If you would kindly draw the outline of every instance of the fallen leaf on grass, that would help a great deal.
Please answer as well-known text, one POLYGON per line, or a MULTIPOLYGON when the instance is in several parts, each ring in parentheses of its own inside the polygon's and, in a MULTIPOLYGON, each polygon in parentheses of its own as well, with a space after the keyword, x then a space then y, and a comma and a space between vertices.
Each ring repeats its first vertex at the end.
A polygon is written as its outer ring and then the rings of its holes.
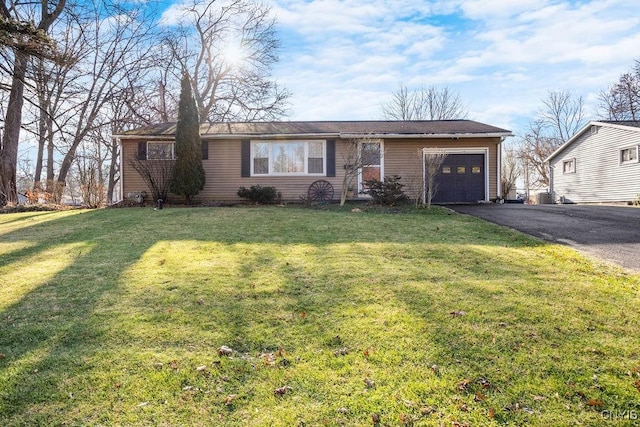
POLYGON ((206 371, 206 365, 201 365, 203 366, 196 367, 196 371, 200 372, 205 371, 206 371))
POLYGON ((3 353, 0 353, 0 360, 7 358, 5 357, 7 356, 3 353))
POLYGON ((272 353, 261 353, 257 355, 259 356, 258 357, 263 360, 264 365, 270 366, 274 366, 276 361, 276 356, 272 353))
POLYGON ((284 396, 287 392, 292 391, 292 388, 288 386, 282 386, 284 387, 276 388, 274 391, 274 395, 277 396, 284 396))
POLYGON ((164 366, 163 363, 159 362, 155 363, 154 362, 153 367, 154 369, 161 370, 163 367, 164 366))
POLYGON ((373 413, 372 416, 372 421, 374 426, 378 426, 380 423, 380 415, 377 413, 373 413))
POLYGON ((346 347, 342 347, 335 351, 334 350, 334 355, 337 356, 343 356, 348 354, 349 352, 349 351, 346 347))
POLYGON ((536 401, 541 401, 546 399, 546 397, 538 395, 533 395, 533 400, 536 401))
POLYGON ((238 395, 236 394, 231 394, 226 397, 224 403, 227 407, 228 406, 232 405, 234 400, 237 399, 238 395))
POLYGON ((139 407, 143 407, 148 405, 150 403, 148 402, 144 402, 140 403, 136 406, 139 407))
POLYGON ((465 379, 459 382, 458 382, 456 386, 458 390, 464 391, 467 390, 468 387, 471 381, 469 379, 465 379))
POLYGON ((448 313, 453 317, 458 317, 466 315, 466 312, 461 310, 455 310, 455 311, 448 313))
POLYGON ((478 391, 475 395, 474 397, 474 401, 479 402, 483 401, 487 398, 486 397, 482 392, 478 391))
POLYGON ((229 356, 233 354, 233 349, 230 348, 230 347, 223 345, 218 350, 218 354, 221 356, 229 356))
POLYGON ((637 390, 640 392, 640 380, 639 380, 634 383, 634 384, 637 390))
POLYGON ((365 378, 364 381, 366 388, 375 388, 375 382, 372 380, 368 378, 365 378))
POLYGON ((603 407, 604 405, 604 404, 601 400, 593 399, 588 399, 586 403, 588 406, 597 407, 603 407))
POLYGON ((483 387, 481 388, 486 389, 490 388, 491 384, 490 383, 487 379, 483 378, 479 378, 478 381, 478 383, 483 387))

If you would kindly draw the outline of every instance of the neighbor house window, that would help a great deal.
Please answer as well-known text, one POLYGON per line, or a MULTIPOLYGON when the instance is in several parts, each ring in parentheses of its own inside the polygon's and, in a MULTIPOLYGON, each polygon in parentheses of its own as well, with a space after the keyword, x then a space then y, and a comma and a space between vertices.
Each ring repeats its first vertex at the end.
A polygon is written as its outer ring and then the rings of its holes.
POLYGON ((576 171, 576 161, 575 159, 571 159, 563 162, 563 173, 566 174, 571 173, 575 173, 576 171))
POLYGON ((637 163, 638 161, 638 148, 639 147, 635 146, 634 147, 626 148, 621 150, 620 153, 620 159, 621 163, 637 163))
POLYGON ((149 160, 171 160, 175 159, 174 146, 174 142, 147 142, 147 154, 146 158, 149 160))
POLYGON ((251 171, 251 175, 324 175, 325 171, 326 145, 325 141, 256 141, 251 143, 251 158, 252 162, 251 171))

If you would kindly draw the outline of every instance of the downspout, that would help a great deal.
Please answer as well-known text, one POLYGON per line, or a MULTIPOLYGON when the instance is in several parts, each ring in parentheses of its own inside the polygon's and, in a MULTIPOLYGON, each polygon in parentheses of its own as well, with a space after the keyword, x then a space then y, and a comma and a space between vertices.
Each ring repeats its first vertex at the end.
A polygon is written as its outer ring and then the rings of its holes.
POLYGON ((554 189, 554 167, 550 165, 552 164, 548 161, 549 177, 549 192, 551 199, 551 203, 555 203, 554 189))
POLYGON ((124 174, 123 151, 123 146, 122 141, 119 137, 118 140, 119 147, 120 167, 120 177, 118 186, 119 188, 119 200, 121 203, 124 199, 124 185, 123 187, 124 179, 124 174))
POLYGON ((502 198, 501 177, 502 150, 502 141, 503 143, 505 137, 500 137, 500 141, 497 145, 497 196, 496 200, 500 200, 502 198))

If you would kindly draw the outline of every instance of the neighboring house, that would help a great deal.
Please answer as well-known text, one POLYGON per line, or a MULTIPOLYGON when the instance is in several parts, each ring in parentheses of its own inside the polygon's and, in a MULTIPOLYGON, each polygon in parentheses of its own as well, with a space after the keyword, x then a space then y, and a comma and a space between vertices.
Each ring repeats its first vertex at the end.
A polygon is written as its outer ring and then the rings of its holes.
MULTIPOLYGON (((505 137, 513 135, 510 131, 468 120, 446 121, 348 121, 217 123, 201 125, 203 164, 206 174, 206 186, 195 198, 200 201, 238 201, 237 189, 251 185, 274 186, 282 195, 283 200, 299 201, 301 196, 307 196, 310 184, 322 179, 334 186, 333 200, 339 200, 349 144, 353 141, 361 141, 357 144, 371 158, 370 165, 360 171, 356 190, 362 190, 362 181, 373 178, 381 180, 386 176, 399 175, 406 184, 414 174, 421 180, 423 175, 419 153, 422 148, 436 147, 446 150, 448 155, 440 176, 440 189, 434 202, 446 203, 487 201, 496 199, 499 194, 501 144, 505 137)), ((132 158, 150 162, 159 159, 173 159, 174 153, 175 123, 166 123, 113 135, 121 142, 122 190, 123 197, 132 198, 149 190, 140 176, 131 165, 132 158)), ((422 181, 418 190, 414 187, 413 191, 422 191, 422 181)))
POLYGON ((640 192, 640 165, 639 161, 640 141, 640 121, 592 121, 553 153, 546 160, 550 168, 550 189, 554 201, 564 203, 624 202, 633 201, 640 192))

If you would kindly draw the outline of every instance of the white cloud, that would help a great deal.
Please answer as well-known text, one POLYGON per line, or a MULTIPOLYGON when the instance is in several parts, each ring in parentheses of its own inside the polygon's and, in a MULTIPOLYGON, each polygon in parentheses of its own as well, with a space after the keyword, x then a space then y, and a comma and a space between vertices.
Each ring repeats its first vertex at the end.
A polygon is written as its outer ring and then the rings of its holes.
POLYGON ((371 119, 380 117, 380 105, 403 83, 413 87, 428 85, 447 85, 461 94, 475 117, 496 125, 521 123, 533 115, 550 89, 568 89, 592 101, 595 94, 630 68, 640 42, 640 19, 635 6, 626 0, 586 0, 578 2, 571 0, 437 0, 426 2, 403 0, 272 0, 273 8, 284 36, 282 61, 277 71, 277 78, 293 92, 294 119, 371 119))

